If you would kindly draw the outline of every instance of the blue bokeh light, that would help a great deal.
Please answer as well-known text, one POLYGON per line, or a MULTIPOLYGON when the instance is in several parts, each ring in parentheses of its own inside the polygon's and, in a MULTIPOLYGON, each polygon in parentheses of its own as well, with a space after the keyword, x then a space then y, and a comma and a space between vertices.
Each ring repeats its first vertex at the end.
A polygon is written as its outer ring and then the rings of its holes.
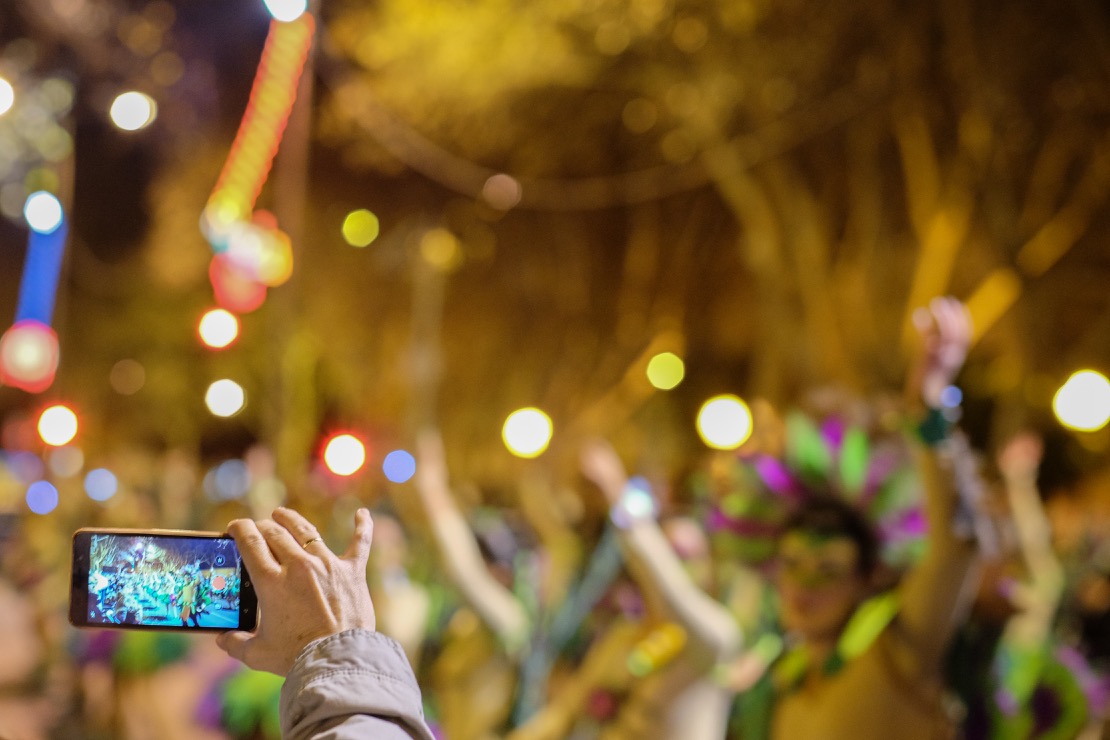
POLYGON ((31 511, 40 515, 48 514, 56 508, 59 502, 59 494, 57 488, 47 481, 39 480, 29 485, 26 495, 26 502, 31 511))
POLYGON ((414 456, 404 450, 395 450, 385 456, 382 467, 386 478, 395 483, 404 483, 412 478, 416 470, 416 462, 414 456))
POLYGON ((104 468, 99 468, 88 471, 84 480, 84 487, 87 495, 93 500, 103 502, 115 495, 118 489, 118 480, 112 472, 104 468))

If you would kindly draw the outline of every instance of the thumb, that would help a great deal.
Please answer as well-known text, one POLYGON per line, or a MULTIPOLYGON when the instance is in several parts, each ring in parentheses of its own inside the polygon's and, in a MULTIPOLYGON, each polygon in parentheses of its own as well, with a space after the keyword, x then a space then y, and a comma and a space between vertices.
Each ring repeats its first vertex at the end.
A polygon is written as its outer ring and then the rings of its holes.
POLYGON ((242 631, 231 631, 220 633, 216 638, 216 644, 230 656, 246 664, 246 656, 250 644, 253 640, 255 636, 250 633, 242 631))
POLYGON ((361 508, 356 511, 355 518, 355 527, 351 542, 341 558, 355 562, 360 568, 365 569, 368 559, 373 537, 373 521, 367 508, 361 508))

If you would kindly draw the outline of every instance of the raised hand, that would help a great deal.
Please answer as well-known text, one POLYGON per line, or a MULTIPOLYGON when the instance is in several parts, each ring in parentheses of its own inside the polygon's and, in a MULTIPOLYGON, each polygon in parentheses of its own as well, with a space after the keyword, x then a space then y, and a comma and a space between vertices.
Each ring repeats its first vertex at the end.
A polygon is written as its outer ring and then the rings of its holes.
POLYGON ((917 309, 913 316, 914 324, 922 338, 922 352, 915 375, 922 401, 930 408, 939 408, 941 404, 941 395, 945 388, 952 384, 964 364, 972 336, 972 324, 965 305, 953 297, 939 297, 932 300, 928 308, 917 309))
POLYGON ((273 512, 273 520, 233 520, 227 530, 235 540, 254 585, 259 604, 259 625, 254 633, 238 631, 222 633, 216 643, 229 654, 251 668, 286 675, 305 646, 316 639, 355 628, 376 629, 376 618, 365 575, 373 533, 373 523, 368 510, 360 508, 355 515, 355 530, 346 552, 339 557, 329 549, 312 523, 292 509, 278 508, 273 512))
POLYGON ((611 507, 619 501, 627 483, 627 474, 618 455, 609 443, 601 439, 592 439, 584 443, 580 451, 580 466, 583 474, 602 491, 611 507))

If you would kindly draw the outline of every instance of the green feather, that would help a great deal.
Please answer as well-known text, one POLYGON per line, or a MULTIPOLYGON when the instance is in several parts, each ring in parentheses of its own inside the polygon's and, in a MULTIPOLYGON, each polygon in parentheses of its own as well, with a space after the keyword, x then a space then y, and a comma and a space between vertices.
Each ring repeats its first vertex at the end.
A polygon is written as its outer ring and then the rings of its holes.
POLYGON ((852 495, 852 498, 857 498, 866 482, 870 453, 867 435, 863 430, 857 427, 851 427, 846 433, 843 442, 839 462, 839 468, 840 478, 844 491, 852 495))
POLYGON ((786 448, 787 461, 790 468, 799 472, 806 481, 828 481, 833 464, 833 456, 819 429, 810 418, 800 413, 793 413, 788 415, 785 422, 787 439, 786 448))

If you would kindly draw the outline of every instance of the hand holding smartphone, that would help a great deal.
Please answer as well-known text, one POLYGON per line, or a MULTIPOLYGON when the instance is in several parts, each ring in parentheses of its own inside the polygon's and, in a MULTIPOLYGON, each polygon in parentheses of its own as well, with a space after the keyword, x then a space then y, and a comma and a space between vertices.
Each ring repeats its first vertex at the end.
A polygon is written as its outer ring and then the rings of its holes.
POLYGON ((234 540, 226 534, 175 530, 80 529, 74 534, 69 619, 77 627, 201 631, 254 630, 257 619, 257 601, 251 581, 234 540))

